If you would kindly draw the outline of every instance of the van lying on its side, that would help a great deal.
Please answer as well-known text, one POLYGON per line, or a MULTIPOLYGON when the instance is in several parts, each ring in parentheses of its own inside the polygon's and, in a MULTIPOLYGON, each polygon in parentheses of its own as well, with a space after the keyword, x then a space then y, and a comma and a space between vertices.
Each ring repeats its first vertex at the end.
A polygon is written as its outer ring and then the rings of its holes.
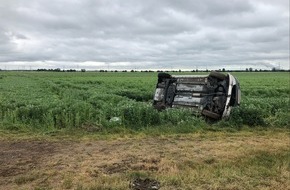
POLYGON ((241 95, 240 86, 238 81, 235 77, 228 73, 226 75, 222 73, 213 71, 208 75, 171 75, 167 73, 159 73, 155 92, 153 105, 156 109, 161 110, 168 108, 190 108, 190 110, 200 113, 202 115, 212 119, 218 120, 229 116, 232 107, 240 104, 241 99, 241 95))

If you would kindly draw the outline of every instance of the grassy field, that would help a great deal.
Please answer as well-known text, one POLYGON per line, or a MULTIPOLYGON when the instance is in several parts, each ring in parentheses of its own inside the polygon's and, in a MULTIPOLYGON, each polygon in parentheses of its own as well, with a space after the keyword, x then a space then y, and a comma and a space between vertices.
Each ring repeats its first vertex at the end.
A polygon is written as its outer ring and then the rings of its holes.
MULTIPOLYGON (((201 117, 195 116, 185 110, 169 110, 158 112, 152 108, 152 100, 158 73, 121 73, 77 72, 73 73, 53 72, 0 72, 0 189, 128 189, 129 182, 136 177, 155 179, 161 183, 161 190, 173 189, 290 189, 290 140, 289 111, 290 77, 289 73, 266 72, 231 73, 241 82, 242 98, 242 105, 234 110, 229 120, 215 123, 208 123, 201 117)), ((208 74, 206 73, 190 73, 194 74, 208 74)))
MULTIPOLYGON (((77 128, 88 128, 95 130, 120 133, 120 131, 129 130, 142 130, 149 127, 155 127, 164 128, 164 126, 178 130, 193 130, 196 128, 208 126, 202 118, 192 116, 192 114, 185 110, 169 110, 162 112, 158 112, 152 108, 152 100, 157 78, 157 73, 95 73, 97 72, 74 73, 30 72, 0 72, 0 129, 23 130, 42 130, 47 131, 68 128, 72 129, 77 128)), ((256 126, 289 128, 289 96, 290 92, 289 81, 289 73, 232 73, 240 79, 242 94, 242 105, 237 109, 235 109, 229 121, 224 121, 217 123, 218 127, 233 127, 238 128, 245 125, 251 127, 256 126)))
POLYGON ((123 137, 116 136, 101 140, 95 136, 83 136, 78 138, 71 136, 25 136, 17 134, 13 136, 1 133, 0 142, 0 189, 57 189, 100 190, 127 190, 131 181, 137 177, 153 179, 159 181, 161 185, 161 190, 192 189, 242 189, 277 189, 285 190, 290 188, 290 151, 289 147, 290 133, 283 130, 243 131, 238 132, 200 132, 187 134, 151 136, 135 135, 123 137))

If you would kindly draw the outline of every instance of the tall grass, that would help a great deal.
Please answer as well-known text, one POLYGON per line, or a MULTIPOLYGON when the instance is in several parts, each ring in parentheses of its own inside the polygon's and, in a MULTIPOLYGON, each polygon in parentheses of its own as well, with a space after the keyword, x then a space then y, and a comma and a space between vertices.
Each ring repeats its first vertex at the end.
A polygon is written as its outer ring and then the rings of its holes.
MULTIPOLYGON (((5 72, 5 76, 1 74, 0 87, 0 127, 5 128, 18 129, 14 126, 19 126, 31 128, 53 128, 57 129, 64 128, 79 128, 85 125, 97 126, 109 130, 116 127, 123 128, 129 128, 135 130, 140 130, 150 127, 159 127, 164 125, 187 128, 190 124, 192 128, 206 125, 201 118, 192 114, 189 110, 177 109, 169 109, 162 112, 158 112, 152 108, 151 103, 157 77, 155 73, 62 73, 5 72)), ((251 127, 258 126, 285 127, 289 128, 289 88, 287 88, 287 81, 288 73, 273 73, 249 75, 249 73, 237 73, 239 79, 241 83, 242 93, 242 105, 238 108, 234 109, 229 120, 220 122, 220 126, 240 127, 245 125, 251 127)))

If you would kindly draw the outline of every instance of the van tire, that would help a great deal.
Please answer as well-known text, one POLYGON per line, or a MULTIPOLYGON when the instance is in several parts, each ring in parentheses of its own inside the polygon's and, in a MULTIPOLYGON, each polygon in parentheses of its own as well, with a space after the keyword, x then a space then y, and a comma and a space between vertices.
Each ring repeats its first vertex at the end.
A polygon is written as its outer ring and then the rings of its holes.
POLYGON ((222 73, 215 71, 211 71, 209 75, 211 77, 217 78, 217 79, 221 80, 225 80, 226 79, 226 75, 222 73))
POLYGON ((209 118, 217 120, 221 118, 222 117, 218 114, 214 112, 212 112, 208 110, 203 109, 205 110, 202 111, 202 115, 203 115, 209 118))
POLYGON ((158 73, 158 78, 171 78, 171 75, 167 73, 165 73, 161 72, 163 73, 158 73))

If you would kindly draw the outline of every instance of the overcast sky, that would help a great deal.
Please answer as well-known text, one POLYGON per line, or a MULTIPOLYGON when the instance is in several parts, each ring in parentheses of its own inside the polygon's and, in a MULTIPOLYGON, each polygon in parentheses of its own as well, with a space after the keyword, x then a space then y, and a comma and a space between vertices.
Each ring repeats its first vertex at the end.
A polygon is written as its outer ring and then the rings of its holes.
POLYGON ((211 69, 224 68, 228 69, 253 68, 270 69, 274 66, 289 69, 289 0, 230 0, 226 1, 216 0, 190 0, 184 1, 168 0, 52 0, 0 0, 0 69, 26 69, 49 68, 74 69, 133 69, 211 69))

